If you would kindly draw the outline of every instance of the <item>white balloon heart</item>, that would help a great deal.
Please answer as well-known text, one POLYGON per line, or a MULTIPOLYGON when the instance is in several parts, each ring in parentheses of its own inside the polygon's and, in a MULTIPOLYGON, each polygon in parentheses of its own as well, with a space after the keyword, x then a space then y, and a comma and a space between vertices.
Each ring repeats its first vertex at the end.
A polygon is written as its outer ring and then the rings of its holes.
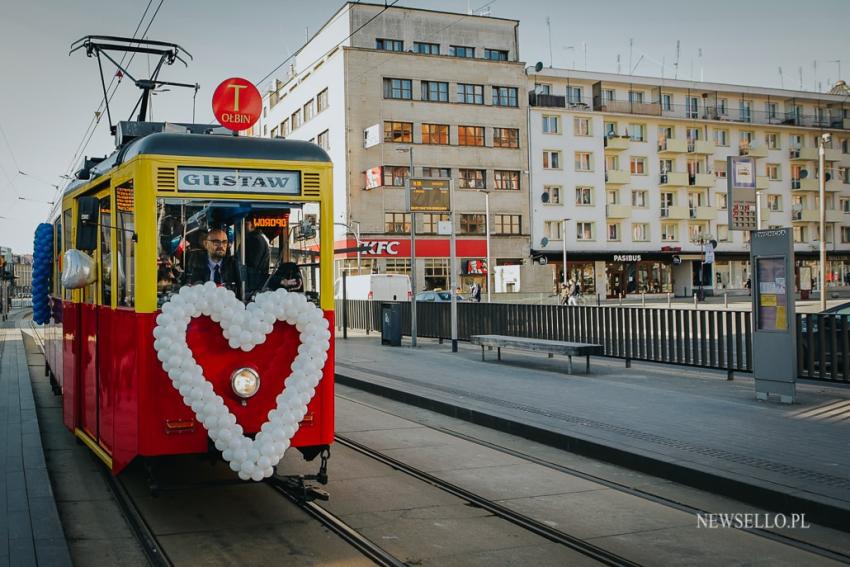
POLYGON ((187 406, 191 407, 224 458, 241 479, 259 481, 272 475, 274 466, 280 461, 306 412, 309 403, 322 376, 330 343, 329 323, 320 309, 308 301, 304 295, 281 290, 259 293, 253 302, 245 306, 231 291, 208 282, 201 286, 185 286, 164 305, 153 332, 158 359, 187 406), (246 436, 221 396, 217 395, 194 358, 186 340, 186 332, 191 319, 205 314, 222 327, 223 335, 231 347, 248 352, 265 341, 276 321, 284 321, 297 327, 301 343, 282 392, 276 398, 277 404, 253 440, 246 436))

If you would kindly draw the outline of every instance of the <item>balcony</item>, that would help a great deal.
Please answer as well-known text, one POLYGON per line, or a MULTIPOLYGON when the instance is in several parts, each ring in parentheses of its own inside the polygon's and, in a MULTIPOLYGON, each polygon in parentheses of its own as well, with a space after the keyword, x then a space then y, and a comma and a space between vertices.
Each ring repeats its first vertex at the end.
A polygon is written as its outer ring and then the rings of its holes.
POLYGON ((609 153, 623 151, 628 149, 631 140, 630 137, 624 136, 608 136, 604 138, 605 152, 609 153))
POLYGON ((690 153, 708 155, 714 154, 716 147, 714 142, 707 141, 703 140, 693 140, 688 145, 688 152, 690 153))
POLYGON ((716 217, 716 210, 714 207, 702 206, 697 206, 699 207, 689 208, 689 219, 694 220, 714 220, 716 217))
POLYGON ((769 178, 766 176, 756 176, 756 190, 764 190, 768 189, 769 183, 769 178))
POLYGON ((824 156, 825 161, 840 161, 843 159, 843 155, 840 149, 825 148, 825 158, 824 156))
POLYGON ((686 140, 668 139, 658 143, 658 155, 665 155, 687 153, 688 149, 688 145, 686 140))
POLYGON ((798 148, 789 150, 789 159, 793 161, 814 161, 818 160, 818 148, 798 148))
POLYGON ((566 97, 562 96, 546 94, 539 94, 529 90, 529 106, 535 107, 558 108, 566 108, 566 97))
POLYGON ((697 173, 697 174, 689 176, 689 185, 697 187, 713 187, 716 180, 714 174, 706 173, 697 173))
POLYGON ((659 186, 664 187, 684 187, 689 185, 689 177, 687 173, 681 172, 669 172, 660 175, 659 186))
POLYGON ((825 190, 829 192, 839 192, 846 186, 840 179, 836 179, 833 175, 833 178, 826 182, 825 186, 825 190))
POLYGON ((739 155, 744 156, 748 156, 756 158, 763 158, 767 157, 768 150, 766 146, 762 145, 750 144, 742 143, 739 148, 739 155))
POLYGON ((807 178, 809 177, 801 179, 792 179, 791 184, 792 190, 797 191, 819 191, 819 184, 818 179, 814 178, 807 178))
POLYGON ((635 114, 654 116, 661 116, 661 105, 658 103, 650 103, 604 100, 598 96, 594 98, 593 110, 597 111, 614 113, 635 114))
POLYGON ((665 219, 674 220, 686 220, 690 219, 690 211, 688 207, 672 206, 665 208, 662 207, 661 212, 661 218, 665 219))
POLYGON ((616 204, 608 204, 606 207, 606 217, 613 219, 623 219, 630 218, 632 214, 632 208, 630 205, 616 204))
POLYGON ((622 185, 630 183, 630 172, 621 170, 606 170, 605 177, 605 183, 608 185, 622 185))
POLYGON ((807 210, 796 211, 792 211, 792 222, 805 223, 815 222, 819 222, 819 213, 817 210, 813 210, 805 209, 807 210))
POLYGON ((826 210, 825 213, 826 217, 825 221, 831 223, 842 223, 846 220, 850 221, 850 215, 845 215, 842 211, 838 210, 826 210))

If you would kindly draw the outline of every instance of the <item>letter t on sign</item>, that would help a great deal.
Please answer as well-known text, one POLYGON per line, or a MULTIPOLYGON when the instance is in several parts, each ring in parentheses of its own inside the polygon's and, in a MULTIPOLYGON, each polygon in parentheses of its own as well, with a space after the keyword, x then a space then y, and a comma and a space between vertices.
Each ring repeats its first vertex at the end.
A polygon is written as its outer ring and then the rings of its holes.
POLYGON ((226 86, 229 88, 234 89, 234 99, 233 112, 239 112, 240 108, 239 100, 240 90, 245 88, 248 86, 246 85, 230 84, 226 86))

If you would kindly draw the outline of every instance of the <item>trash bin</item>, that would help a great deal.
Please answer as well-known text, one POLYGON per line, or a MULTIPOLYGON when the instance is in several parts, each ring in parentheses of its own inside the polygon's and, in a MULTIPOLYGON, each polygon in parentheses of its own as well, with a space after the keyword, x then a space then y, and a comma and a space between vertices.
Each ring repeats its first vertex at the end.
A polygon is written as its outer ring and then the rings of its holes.
POLYGON ((402 334, 401 325, 401 304, 397 303, 381 303, 381 341, 382 345, 401 346, 401 338, 402 334))

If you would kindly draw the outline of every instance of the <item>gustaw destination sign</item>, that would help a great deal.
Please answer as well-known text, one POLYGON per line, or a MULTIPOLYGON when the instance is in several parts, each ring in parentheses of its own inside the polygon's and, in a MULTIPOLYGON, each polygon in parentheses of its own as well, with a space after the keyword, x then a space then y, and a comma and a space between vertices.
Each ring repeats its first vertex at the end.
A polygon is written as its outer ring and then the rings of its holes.
POLYGON ((280 195, 301 195, 300 178, 300 173, 295 171, 249 170, 197 168, 178 168, 178 190, 190 192, 229 192, 260 193, 280 195))

